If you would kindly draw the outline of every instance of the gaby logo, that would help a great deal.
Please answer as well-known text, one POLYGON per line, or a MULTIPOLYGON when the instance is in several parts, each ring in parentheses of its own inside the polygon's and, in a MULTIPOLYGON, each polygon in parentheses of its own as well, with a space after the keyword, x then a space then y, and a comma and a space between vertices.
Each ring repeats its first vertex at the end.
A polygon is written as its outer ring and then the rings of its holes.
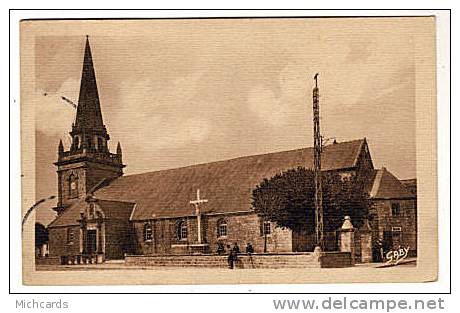
POLYGON ((387 252, 386 254, 386 258, 387 260, 386 264, 391 264, 396 265, 400 262, 406 258, 407 258, 410 247, 408 245, 407 249, 406 247, 402 247, 396 250, 392 250, 387 252))

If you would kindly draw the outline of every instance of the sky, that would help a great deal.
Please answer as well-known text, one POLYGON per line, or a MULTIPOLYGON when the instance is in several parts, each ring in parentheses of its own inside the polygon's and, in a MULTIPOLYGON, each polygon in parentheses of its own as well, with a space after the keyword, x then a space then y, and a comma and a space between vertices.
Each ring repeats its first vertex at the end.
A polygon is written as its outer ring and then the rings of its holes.
MULTIPOLYGON (((149 21, 153 26, 149 32, 89 33, 104 122, 111 137, 109 146, 114 153, 118 140, 122 147, 126 175, 244 156, 313 146, 312 101, 313 75, 319 73, 321 128, 324 137, 344 141, 366 137, 376 169, 384 166, 400 179, 416 178, 415 148, 415 73, 412 29, 399 19, 239 19, 235 20, 187 20, 149 21)), ((36 108, 36 149, 37 199, 57 194, 56 162, 58 142, 62 138, 66 151, 71 143, 69 134, 76 110, 59 97, 64 96, 77 104, 86 33, 79 36, 36 36, 35 41, 35 103, 39 103, 36 108)), ((52 203, 45 203, 37 213, 37 220, 46 224, 53 219, 52 203)))

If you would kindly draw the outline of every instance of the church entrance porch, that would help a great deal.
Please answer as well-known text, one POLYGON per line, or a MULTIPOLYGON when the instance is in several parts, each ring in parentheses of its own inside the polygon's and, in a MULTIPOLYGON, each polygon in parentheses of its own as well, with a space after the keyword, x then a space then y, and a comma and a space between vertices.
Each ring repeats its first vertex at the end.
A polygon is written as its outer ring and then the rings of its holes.
POLYGON ((93 199, 86 202, 85 211, 80 213, 80 253, 83 263, 102 263, 105 259, 105 215, 100 206, 93 199))

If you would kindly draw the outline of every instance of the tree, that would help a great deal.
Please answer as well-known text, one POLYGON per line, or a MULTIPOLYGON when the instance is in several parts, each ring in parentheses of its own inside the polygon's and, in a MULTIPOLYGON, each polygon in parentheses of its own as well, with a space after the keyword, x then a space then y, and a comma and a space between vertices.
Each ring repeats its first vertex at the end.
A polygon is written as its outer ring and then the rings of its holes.
MULTIPOLYGON (((255 211, 262 217, 263 221, 271 221, 283 228, 288 228, 294 231, 304 230, 312 234, 315 230, 315 199, 314 171, 300 167, 276 175, 269 179, 265 179, 252 191, 252 205, 255 211)), ((322 173, 324 224, 324 231, 335 231, 341 226, 344 216, 349 215, 355 226, 360 227, 368 212, 368 196, 364 188, 364 179, 353 175, 347 178, 342 178, 338 173, 322 173)), ((264 245, 266 248, 266 236, 264 236, 264 245)))

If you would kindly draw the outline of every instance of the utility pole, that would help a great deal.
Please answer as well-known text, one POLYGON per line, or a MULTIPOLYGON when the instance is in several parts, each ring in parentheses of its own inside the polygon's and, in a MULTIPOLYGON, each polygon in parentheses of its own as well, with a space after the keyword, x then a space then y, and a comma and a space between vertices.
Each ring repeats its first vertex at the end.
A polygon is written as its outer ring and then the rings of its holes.
POLYGON ((315 82, 315 86, 313 90, 313 113, 314 135, 314 163, 315 185, 315 216, 316 244, 315 251, 322 251, 324 247, 323 236, 323 207, 322 184, 321 162, 322 140, 320 129, 319 95, 318 82, 318 78, 319 72, 314 77, 315 82))

